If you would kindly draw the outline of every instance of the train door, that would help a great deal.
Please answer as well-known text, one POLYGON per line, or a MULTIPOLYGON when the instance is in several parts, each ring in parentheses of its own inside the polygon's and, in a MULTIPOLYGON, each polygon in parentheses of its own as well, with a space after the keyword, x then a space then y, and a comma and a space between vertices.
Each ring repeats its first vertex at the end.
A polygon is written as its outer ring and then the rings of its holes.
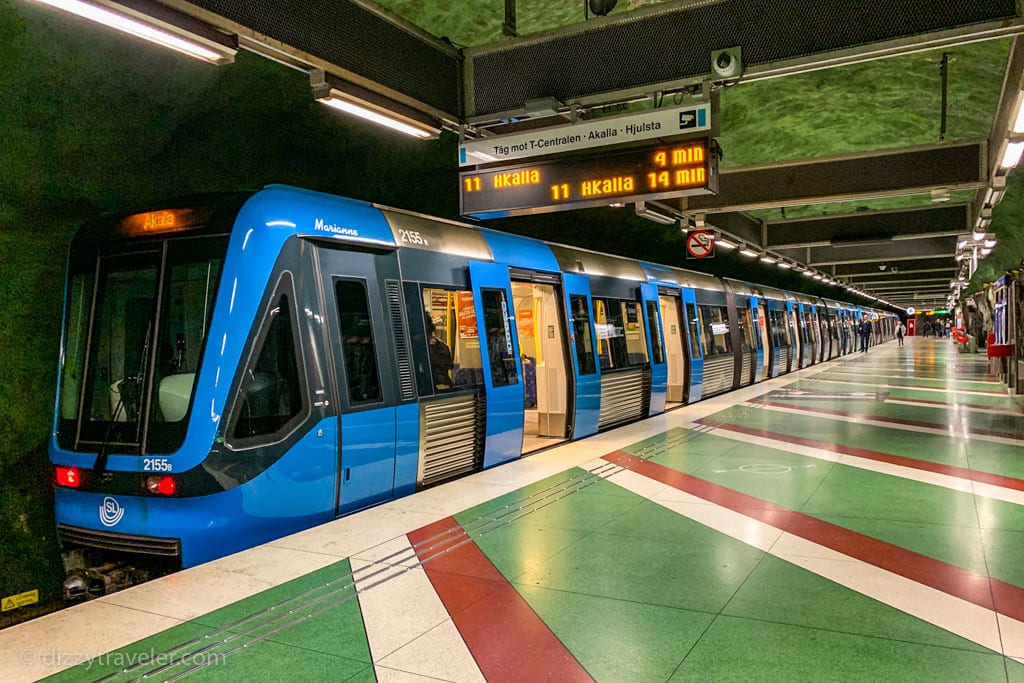
POLYGON ((511 287, 517 335, 522 365, 524 398, 523 453, 527 453, 562 442, 568 437, 572 398, 569 378, 564 309, 564 300, 557 276, 515 272, 511 287))
POLYGON ((640 292, 643 309, 643 314, 646 320, 648 354, 651 370, 651 391, 648 415, 653 415, 664 412, 666 404, 667 380, 668 375, 664 343, 663 326, 659 308, 659 297, 657 285, 648 283, 640 285, 640 292))
POLYGON ((568 315, 571 355, 573 366, 575 391, 574 414, 570 427, 570 437, 576 439, 596 433, 598 429, 600 410, 601 378, 600 369, 596 361, 596 336, 592 313, 593 308, 589 280, 583 275, 564 273, 563 278, 568 315))
MULTIPOLYGON (((398 292, 399 274, 397 255, 393 252, 369 253, 319 246, 317 252, 330 359, 336 387, 335 398, 340 424, 336 494, 336 513, 341 514, 391 498, 395 480, 396 458, 395 435, 399 423, 396 406, 401 400, 394 347, 399 337, 406 339, 406 329, 398 322, 399 330, 393 329, 391 315, 385 313, 386 288, 398 292)), ((414 407, 415 393, 409 392, 408 400, 414 407)))
POLYGON ((766 299, 760 298, 757 305, 759 313, 760 333, 762 352, 762 358, 761 371, 758 377, 758 381, 764 381, 772 376, 772 367, 775 360, 775 356, 777 352, 772 343, 772 336, 770 331, 771 325, 771 321, 768 303, 766 299))
POLYGON ((790 301, 787 304, 789 322, 791 330, 792 348, 792 356, 790 369, 794 371, 803 367, 803 349, 806 342, 806 336, 801 327, 800 318, 800 304, 790 301))
POLYGON ((666 408, 670 409, 686 403, 689 389, 689 364, 686 343, 686 336, 681 309, 682 303, 678 292, 661 287, 659 295, 659 303, 665 341, 665 353, 667 368, 666 408))
POLYGON ((684 317, 689 354, 689 384, 686 396, 687 403, 692 403, 701 399, 703 392, 703 383, 704 365, 702 332, 697 311, 695 291, 684 287, 681 291, 684 317))
POLYGON ((469 261, 470 282, 474 295, 474 306, 481 351, 487 418, 483 467, 487 468, 519 457, 522 453, 525 391, 523 386, 519 347, 514 328, 513 300, 508 267, 500 264, 469 261))

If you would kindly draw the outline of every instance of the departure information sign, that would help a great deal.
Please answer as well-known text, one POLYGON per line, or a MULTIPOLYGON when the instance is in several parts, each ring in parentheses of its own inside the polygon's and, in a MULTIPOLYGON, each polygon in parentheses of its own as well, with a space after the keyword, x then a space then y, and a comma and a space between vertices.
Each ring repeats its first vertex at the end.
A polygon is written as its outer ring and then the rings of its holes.
POLYGON ((460 174, 460 214, 482 219, 558 211, 648 199, 659 199, 718 192, 717 158, 711 149, 709 138, 690 138, 671 144, 662 143, 616 152, 591 153, 579 156, 497 167, 460 174))

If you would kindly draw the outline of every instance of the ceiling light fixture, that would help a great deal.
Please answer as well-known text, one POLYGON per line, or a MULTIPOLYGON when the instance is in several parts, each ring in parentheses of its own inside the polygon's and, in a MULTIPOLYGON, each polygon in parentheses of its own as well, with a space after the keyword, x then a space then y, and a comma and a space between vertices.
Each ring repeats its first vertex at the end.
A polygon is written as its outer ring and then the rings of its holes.
POLYGON ((1016 167, 1024 153, 1024 142, 1013 142, 1007 143, 1004 154, 1000 163, 1001 168, 1006 169, 1016 167))
POLYGON ((672 225, 678 223, 679 219, 677 216, 668 214, 655 209, 652 204, 642 201, 637 201, 635 205, 635 212, 637 216, 644 218, 663 225, 672 225))
POLYGON ((106 0, 94 0, 90 3, 79 0, 36 0, 39 2, 187 55, 214 64, 232 63, 237 50, 237 36, 226 34, 194 18, 148 0, 133 0, 130 7, 106 0))
POLYGON ((310 82, 314 98, 318 101, 330 107, 420 139, 436 139, 440 133, 440 125, 425 114, 405 105, 370 90, 325 73, 322 69, 310 70, 310 82))

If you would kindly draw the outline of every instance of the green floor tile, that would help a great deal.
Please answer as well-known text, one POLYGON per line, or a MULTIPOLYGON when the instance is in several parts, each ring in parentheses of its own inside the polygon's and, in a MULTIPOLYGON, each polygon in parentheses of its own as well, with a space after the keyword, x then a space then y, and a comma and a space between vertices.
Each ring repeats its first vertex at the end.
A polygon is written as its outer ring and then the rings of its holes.
POLYGON ((527 586, 517 586, 522 596, 593 678, 597 681, 646 683, 667 680, 713 619, 711 614, 527 586))
POLYGON ((757 681, 786 683, 840 681, 844 682, 919 681, 924 683, 1002 681, 1006 679, 1004 659, 1000 654, 975 652, 839 632, 724 616, 717 618, 670 680, 674 682, 689 681, 757 681))
POLYGON ((554 556, 546 563, 532 567, 518 578, 519 584, 664 606, 715 612, 722 608, 764 553, 722 536, 722 543, 710 550, 706 543, 690 544, 690 538, 700 538, 704 533, 695 522, 679 517, 679 534, 674 542, 657 541, 641 538, 596 532, 583 537, 566 552, 554 556))
POLYGON ((844 633, 877 636, 882 633, 889 639, 988 653, 988 649, 899 610, 775 557, 767 556, 757 567, 722 612, 730 616, 844 633))

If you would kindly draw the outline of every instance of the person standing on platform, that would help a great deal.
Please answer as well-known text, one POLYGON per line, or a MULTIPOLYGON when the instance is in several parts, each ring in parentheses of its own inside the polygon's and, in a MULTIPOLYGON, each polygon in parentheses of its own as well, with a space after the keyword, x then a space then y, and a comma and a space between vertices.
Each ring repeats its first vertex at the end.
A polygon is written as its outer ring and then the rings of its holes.
POLYGON ((897 325, 896 330, 896 335, 898 343, 900 347, 904 346, 905 326, 901 320, 897 325))
POLYGON ((859 326, 858 330, 860 338, 861 352, 868 352, 869 341, 873 330, 871 322, 865 314, 859 326))

